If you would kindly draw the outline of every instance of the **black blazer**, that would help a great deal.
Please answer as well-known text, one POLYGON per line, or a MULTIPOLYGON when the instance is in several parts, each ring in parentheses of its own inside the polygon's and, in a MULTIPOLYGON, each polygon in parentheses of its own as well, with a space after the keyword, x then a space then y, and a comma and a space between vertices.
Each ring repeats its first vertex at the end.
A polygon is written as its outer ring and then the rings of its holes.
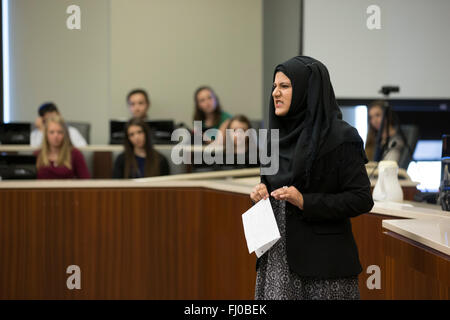
POLYGON ((310 188, 303 191, 304 205, 303 211, 287 202, 286 209, 286 235, 287 257, 289 268, 301 276, 307 276, 323 278, 336 278, 353 276, 359 274, 362 270, 358 255, 358 251, 352 232, 350 218, 371 211, 373 204, 369 180, 365 167, 367 160, 363 149, 359 144, 346 142, 317 159, 312 169, 310 188))

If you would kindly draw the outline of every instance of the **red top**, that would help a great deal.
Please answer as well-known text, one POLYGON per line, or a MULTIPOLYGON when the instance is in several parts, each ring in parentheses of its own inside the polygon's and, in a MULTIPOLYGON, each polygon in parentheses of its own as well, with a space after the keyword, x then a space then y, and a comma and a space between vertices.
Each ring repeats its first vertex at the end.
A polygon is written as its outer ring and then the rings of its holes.
MULTIPOLYGON (((71 161, 72 169, 70 169, 65 166, 60 166, 56 167, 53 161, 50 161, 50 166, 44 167, 40 167, 37 172, 37 179, 90 179, 90 174, 88 169, 84 158, 81 152, 77 148, 72 148, 71 155, 71 161)), ((35 152, 36 156, 39 156, 40 150, 35 152)))

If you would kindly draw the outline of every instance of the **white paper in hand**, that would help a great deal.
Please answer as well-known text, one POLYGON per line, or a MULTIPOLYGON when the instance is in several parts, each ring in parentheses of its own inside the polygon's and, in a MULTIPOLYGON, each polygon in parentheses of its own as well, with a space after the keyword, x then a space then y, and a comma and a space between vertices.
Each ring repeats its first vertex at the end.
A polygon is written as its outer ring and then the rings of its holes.
POLYGON ((264 254, 268 250, 280 239, 280 235, 271 204, 269 199, 258 201, 252 208, 251 208, 242 215, 243 225, 249 253, 255 252, 258 258, 264 254))

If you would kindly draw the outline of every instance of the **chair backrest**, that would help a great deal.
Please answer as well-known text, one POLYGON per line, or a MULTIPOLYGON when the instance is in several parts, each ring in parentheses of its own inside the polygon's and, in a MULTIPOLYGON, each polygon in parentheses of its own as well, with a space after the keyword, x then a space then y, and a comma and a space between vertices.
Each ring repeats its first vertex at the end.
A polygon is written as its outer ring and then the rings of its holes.
POLYGON ((80 122, 67 122, 67 126, 71 126, 77 129, 86 141, 88 145, 89 143, 90 145, 90 123, 80 122))
POLYGON ((252 126, 253 129, 258 130, 264 128, 264 124, 262 120, 250 120, 250 122, 252 126))
POLYGON ((409 150, 407 146, 405 146, 400 157, 398 164, 400 168, 407 169, 407 168, 409 164, 413 159, 412 158, 412 153, 414 153, 415 148, 417 144, 419 135, 419 130, 417 126, 415 125, 401 125, 401 129, 405 137, 407 145, 408 144, 410 148, 409 150))

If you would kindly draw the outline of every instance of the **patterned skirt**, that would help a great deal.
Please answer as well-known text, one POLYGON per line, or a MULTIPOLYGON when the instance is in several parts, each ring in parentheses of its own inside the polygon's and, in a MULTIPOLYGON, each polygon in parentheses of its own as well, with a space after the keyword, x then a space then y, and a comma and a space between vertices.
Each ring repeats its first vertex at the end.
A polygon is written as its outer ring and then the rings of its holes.
POLYGON ((281 200, 270 199, 280 233, 281 238, 276 244, 261 257, 258 265, 256 282, 255 295, 255 300, 330 300, 334 299, 339 300, 355 300, 359 299, 358 277, 356 276, 346 278, 330 279, 324 279, 300 276, 291 270, 288 265, 286 250, 286 239, 285 235, 286 231, 286 202, 281 200))

